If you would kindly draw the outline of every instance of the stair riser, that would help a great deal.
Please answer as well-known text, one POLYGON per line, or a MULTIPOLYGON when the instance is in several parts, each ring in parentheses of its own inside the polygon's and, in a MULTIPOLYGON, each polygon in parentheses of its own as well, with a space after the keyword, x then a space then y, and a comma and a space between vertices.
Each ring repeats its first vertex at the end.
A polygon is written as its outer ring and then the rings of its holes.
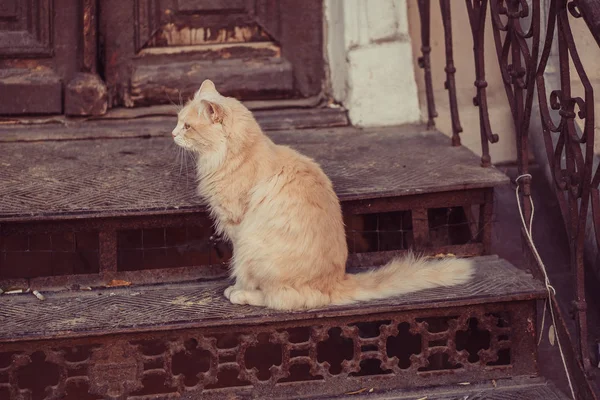
POLYGON ((251 325, 174 329, 158 326, 153 331, 124 333, 115 328, 101 336, 87 336, 73 332, 66 333, 71 338, 33 341, 13 341, 0 343, 0 398, 17 399, 32 387, 42 391, 47 385, 54 398, 81 400, 84 391, 109 399, 119 399, 136 394, 153 395, 169 392, 191 398, 223 398, 230 395, 246 396, 251 394, 260 398, 296 398, 302 395, 334 395, 367 388, 384 389, 478 382, 537 373, 536 359, 535 300, 446 308, 441 304, 431 304, 428 309, 391 313, 375 313, 363 316, 344 316, 320 318, 318 312, 302 314, 312 319, 272 323, 256 321, 251 325), (46 377, 27 381, 28 377, 46 377))
MULTIPOLYGON (((47 289, 51 286, 101 286, 113 278, 138 283, 166 282, 225 276, 231 251, 224 243, 211 239, 213 221, 204 213, 181 210, 159 212, 155 215, 137 216, 116 215, 110 218, 90 218, 70 219, 64 217, 46 221, 15 221, 0 225, 0 287, 31 287, 47 289)), ((450 253, 469 256, 488 254, 491 238, 493 195, 493 189, 475 189, 470 190, 342 202, 350 255, 348 262, 349 267, 380 265, 410 249, 426 254, 450 253)))

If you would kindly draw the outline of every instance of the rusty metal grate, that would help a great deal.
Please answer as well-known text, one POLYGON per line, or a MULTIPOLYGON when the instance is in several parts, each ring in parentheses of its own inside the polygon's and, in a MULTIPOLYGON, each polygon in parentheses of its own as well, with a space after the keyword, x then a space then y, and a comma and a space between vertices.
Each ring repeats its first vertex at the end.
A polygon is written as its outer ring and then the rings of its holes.
POLYGON ((97 232, 65 232, 50 234, 24 234, 0 236, 0 279, 21 278, 30 278, 42 276, 55 276, 99 273, 99 241, 97 232))
POLYGON ((78 400, 92 395, 114 398, 170 394, 202 394, 204 398, 221 398, 225 395, 249 393, 287 398, 301 394, 339 394, 369 385, 380 389, 441 384, 471 380, 497 379, 515 374, 533 374, 536 366, 530 356, 535 349, 534 302, 514 302, 455 309, 442 308, 398 313, 380 313, 356 317, 333 317, 288 323, 276 322, 244 327, 189 329, 159 333, 116 335, 67 340, 52 340, 5 344, 0 355, 0 392, 6 399, 16 399, 29 394, 35 399, 49 395, 57 398, 78 400))
POLYGON ((429 233, 429 239, 431 247, 439 247, 453 245, 463 245, 471 243, 477 243, 480 239, 480 234, 482 230, 479 223, 479 213, 478 206, 470 207, 457 207, 431 208, 427 210, 428 215, 429 233))
MULTIPOLYGON (((137 283, 190 280, 225 275, 232 250, 230 246, 215 236, 210 218, 203 212, 128 218, 68 220, 52 222, 11 223, 0 226, 0 287, 37 287, 82 285, 95 286, 106 284, 110 279, 121 279, 137 283), (69 253, 65 253, 65 242, 70 242, 69 253)), ((355 202, 344 202, 346 233, 350 254, 347 266, 354 267, 380 265, 409 250, 430 254, 447 253, 470 256, 486 254, 491 238, 491 193, 484 190, 430 194, 431 198, 412 196, 371 200, 367 203, 355 202), (452 207, 439 207, 445 204, 465 204, 452 207)))
POLYGON ((400 250, 406 250, 413 247, 411 211, 397 211, 384 213, 366 214, 345 215, 346 233, 348 248, 350 253, 361 253, 400 250))
POLYGON ((212 225, 208 217, 203 215, 197 218, 207 223, 186 227, 157 228, 145 229, 125 230, 117 232, 117 271, 129 271, 155 269, 217 265, 222 265, 226 268, 232 253, 231 247, 214 236, 212 225))

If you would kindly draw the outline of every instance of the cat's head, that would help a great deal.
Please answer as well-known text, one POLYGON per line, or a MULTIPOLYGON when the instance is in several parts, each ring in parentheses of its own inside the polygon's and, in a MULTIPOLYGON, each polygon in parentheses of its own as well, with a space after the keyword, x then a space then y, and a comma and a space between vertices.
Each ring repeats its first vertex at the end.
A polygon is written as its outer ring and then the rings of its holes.
POLYGON ((222 96, 217 90, 213 82, 206 79, 194 96, 183 108, 178 114, 177 126, 172 130, 172 135, 176 144, 182 147, 197 153, 200 157, 216 155, 223 157, 229 152, 236 151, 244 146, 251 137, 248 133, 254 129, 247 129, 255 122, 249 110, 234 98, 222 96))

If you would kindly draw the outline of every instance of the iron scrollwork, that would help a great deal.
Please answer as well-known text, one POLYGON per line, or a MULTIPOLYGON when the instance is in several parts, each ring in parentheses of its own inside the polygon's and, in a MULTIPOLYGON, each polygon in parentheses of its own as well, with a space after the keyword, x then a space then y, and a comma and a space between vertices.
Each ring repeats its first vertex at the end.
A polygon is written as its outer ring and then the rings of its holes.
POLYGON ((473 104, 479 108, 480 131, 482 146, 482 156, 481 160, 482 166, 487 167, 491 165, 491 159, 489 151, 489 143, 495 143, 499 141, 499 136, 493 133, 491 127, 488 110, 487 93, 486 89, 488 85, 485 75, 484 50, 484 38, 486 19, 488 4, 488 0, 466 0, 468 15, 473 38, 473 49, 475 65, 476 77, 474 84, 477 89, 476 95, 473 99, 473 104))
MULTIPOLYGON (((587 216, 591 200, 595 227, 597 243, 600 249, 600 167, 592 174, 594 154, 594 103, 592 86, 578 54, 569 21, 569 12, 574 18, 586 17, 579 8, 581 0, 550 0, 545 38, 541 41, 542 15, 542 0, 489 0, 490 13, 497 57, 516 133, 520 192, 522 196, 525 220, 531 219, 529 160, 529 129, 533 108, 534 94, 537 89, 543 135, 547 154, 562 215, 568 232, 571 262, 575 285, 574 314, 577 322, 580 358, 585 369, 589 371, 591 367, 587 338, 586 308, 583 258, 587 216), (555 30, 558 49, 560 88, 553 88, 548 97, 544 75, 555 38, 555 30), (584 90, 583 97, 573 96, 571 88, 571 62, 584 90), (583 133, 578 135, 576 117, 583 121, 583 133), (558 122, 554 122, 551 110, 555 110, 559 118, 558 122)), ((466 0, 467 9, 473 37, 477 95, 473 101, 479 108, 482 145, 482 166, 490 165, 489 143, 498 142, 498 136, 492 133, 488 111, 484 58, 484 34, 488 5, 488 0, 466 0)))
POLYGON ((581 17, 576 1, 560 0, 552 0, 550 4, 546 37, 543 50, 537 70, 536 80, 545 145, 554 180, 554 186, 567 229, 571 259, 571 269, 574 273, 575 295, 573 302, 574 313, 577 323, 581 362, 587 371, 592 369, 587 340, 588 333, 586 315, 584 255, 585 232, 592 187, 598 187, 593 184, 592 173, 594 154, 594 105, 592 85, 585 71, 577 50, 569 21, 569 13, 576 18, 581 17), (548 61, 555 32, 558 48, 560 88, 551 91, 548 102, 544 74, 548 61), (584 97, 573 96, 571 88, 571 62, 584 89, 584 97), (579 136, 577 128, 576 117, 583 121, 583 132, 579 136), (557 124, 552 118, 550 109, 557 111, 560 118, 557 124))

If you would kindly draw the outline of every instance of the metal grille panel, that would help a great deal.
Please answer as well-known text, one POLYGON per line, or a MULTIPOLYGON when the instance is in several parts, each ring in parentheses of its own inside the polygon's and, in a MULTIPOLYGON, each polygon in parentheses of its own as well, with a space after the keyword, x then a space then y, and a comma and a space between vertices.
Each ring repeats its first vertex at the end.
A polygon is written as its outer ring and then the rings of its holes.
POLYGON ((0 355, 0 393, 8 393, 8 399, 18 399, 30 392, 38 399, 44 392, 51 398, 80 399, 91 395, 109 399, 151 396, 222 398, 228 395, 252 395, 264 398, 297 398, 301 395, 327 395, 342 394, 365 387, 375 387, 379 391, 392 388, 425 386, 494 379, 535 373, 534 301, 398 312, 379 312, 371 308, 369 314, 358 316, 329 315, 321 317, 313 313, 308 320, 285 322, 266 321, 258 325, 200 328, 67 339, 4 343, 0 355), (33 374, 44 379, 27 380, 33 374))

